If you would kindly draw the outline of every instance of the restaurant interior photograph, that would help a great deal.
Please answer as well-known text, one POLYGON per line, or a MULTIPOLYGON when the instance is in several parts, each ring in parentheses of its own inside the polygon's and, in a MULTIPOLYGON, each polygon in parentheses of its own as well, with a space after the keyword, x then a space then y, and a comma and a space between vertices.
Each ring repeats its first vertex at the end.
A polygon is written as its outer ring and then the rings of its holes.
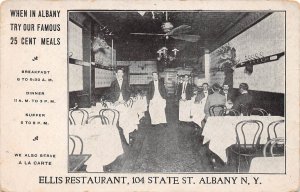
POLYGON ((68 100, 69 104, 68 135, 68 171, 97 173, 104 172, 127 173, 260 173, 284 174, 286 157, 285 152, 286 133, 285 122, 285 68, 286 64, 285 53, 285 12, 265 10, 259 11, 246 10, 240 11, 166 10, 69 10, 68 15, 68 100))

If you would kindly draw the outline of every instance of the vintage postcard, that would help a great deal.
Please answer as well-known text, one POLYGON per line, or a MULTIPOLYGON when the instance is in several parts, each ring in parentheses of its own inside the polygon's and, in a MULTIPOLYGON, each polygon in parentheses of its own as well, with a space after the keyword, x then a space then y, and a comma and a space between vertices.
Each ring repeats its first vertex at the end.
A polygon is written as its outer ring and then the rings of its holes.
POLYGON ((12 1, 2 1, 1 8, 1 162, 1 191, 10 192, 43 191, 226 191, 299 191, 299 62, 300 41, 299 4, 289 1, 107 1, 12 1))

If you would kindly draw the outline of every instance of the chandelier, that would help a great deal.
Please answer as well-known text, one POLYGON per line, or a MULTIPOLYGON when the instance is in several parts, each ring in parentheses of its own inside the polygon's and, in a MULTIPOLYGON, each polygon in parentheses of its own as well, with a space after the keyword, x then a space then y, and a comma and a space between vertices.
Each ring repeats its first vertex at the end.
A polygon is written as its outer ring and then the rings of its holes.
POLYGON ((167 47, 163 47, 157 51, 158 55, 157 60, 159 61, 170 62, 175 60, 176 58, 177 52, 179 52, 179 50, 175 48, 172 50, 173 54, 173 55, 168 54, 168 49, 167 47))

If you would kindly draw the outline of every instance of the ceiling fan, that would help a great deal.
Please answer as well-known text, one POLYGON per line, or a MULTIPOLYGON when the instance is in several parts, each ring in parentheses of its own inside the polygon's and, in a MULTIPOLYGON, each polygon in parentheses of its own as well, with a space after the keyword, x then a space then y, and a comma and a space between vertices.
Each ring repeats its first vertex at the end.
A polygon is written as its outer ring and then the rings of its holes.
POLYGON ((191 31, 191 26, 187 25, 184 24, 174 28, 173 24, 172 23, 168 21, 168 15, 166 11, 166 22, 164 22, 161 26, 161 27, 164 32, 164 34, 154 33, 130 33, 130 34, 135 35, 139 35, 158 36, 163 36, 167 39, 169 39, 169 37, 176 39, 192 42, 197 42, 200 38, 200 36, 198 35, 193 35, 185 34, 191 31))

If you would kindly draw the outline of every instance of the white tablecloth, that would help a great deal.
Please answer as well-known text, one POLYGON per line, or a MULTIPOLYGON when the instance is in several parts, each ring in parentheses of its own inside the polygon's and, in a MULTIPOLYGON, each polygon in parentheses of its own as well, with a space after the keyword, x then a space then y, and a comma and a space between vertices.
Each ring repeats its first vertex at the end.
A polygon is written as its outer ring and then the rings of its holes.
MULTIPOLYGON (((122 129, 123 129, 124 135, 128 143, 129 141, 129 133, 133 131, 138 128, 139 120, 144 114, 144 111, 148 110, 147 109, 147 104, 146 97, 139 97, 136 99, 134 99, 134 102, 132 106, 126 106, 122 103, 117 104, 116 102, 115 104, 108 102, 107 104, 107 108, 103 107, 100 103, 97 103, 97 105, 90 108, 85 108, 89 113, 90 116, 97 115, 99 115, 99 111, 102 109, 114 109, 119 111, 120 115, 119 120, 119 124, 122 129)), ((108 117, 108 118, 111 124, 112 123, 113 117, 112 113, 106 112, 104 115, 108 117)), ((101 122, 98 118, 92 121, 95 122, 101 122)), ((114 124, 118 121, 117 120, 116 118, 114 124)))
POLYGON ((138 115, 134 108, 128 107, 124 106, 126 105, 121 104, 114 107, 114 108, 120 112, 119 124, 122 129, 123 129, 124 135, 127 141, 128 144, 129 142, 129 133, 133 131, 138 128, 137 126, 139 123, 138 115))
POLYGON ((134 112, 135 111, 137 114, 139 119, 140 119, 145 116, 144 112, 147 111, 147 101, 146 96, 139 96, 135 98, 134 101, 132 108, 134 112))
POLYGON ((185 122, 193 121, 192 110, 193 101, 191 100, 180 100, 179 103, 179 121, 187 121, 185 122))
MULTIPOLYGON (((218 155, 224 162, 227 162, 226 152, 226 148, 227 148, 231 145, 236 143, 236 138, 235 127, 238 122, 245 120, 258 120, 262 122, 264 126, 263 129, 260 142, 261 144, 265 144, 267 141, 267 127, 271 122, 281 120, 285 117, 273 116, 213 116, 208 118, 202 134, 204 137, 203 143, 210 141, 209 147, 211 151, 218 155)), ((278 137, 284 137, 284 129, 278 129, 278 137)))
POLYGON ((249 173, 284 173, 285 171, 285 157, 283 156, 281 157, 257 157, 252 159, 250 167, 249 173))
POLYGON ((200 126, 201 126, 201 122, 205 117, 204 109, 207 97, 203 98, 199 103, 195 103, 195 98, 192 98, 191 103, 191 107, 192 121, 199 125, 200 126))
MULTIPOLYGON (((123 154, 123 150, 119 133, 118 129, 114 126, 107 126, 101 125, 103 126, 87 125, 82 126, 69 126, 69 135, 76 135, 80 137, 83 141, 83 154, 90 154, 92 155, 86 163, 88 172, 103 172, 103 166, 112 163, 119 155, 123 154)), ((74 154, 78 154, 78 148, 79 146, 75 146, 77 147, 74 154)))

